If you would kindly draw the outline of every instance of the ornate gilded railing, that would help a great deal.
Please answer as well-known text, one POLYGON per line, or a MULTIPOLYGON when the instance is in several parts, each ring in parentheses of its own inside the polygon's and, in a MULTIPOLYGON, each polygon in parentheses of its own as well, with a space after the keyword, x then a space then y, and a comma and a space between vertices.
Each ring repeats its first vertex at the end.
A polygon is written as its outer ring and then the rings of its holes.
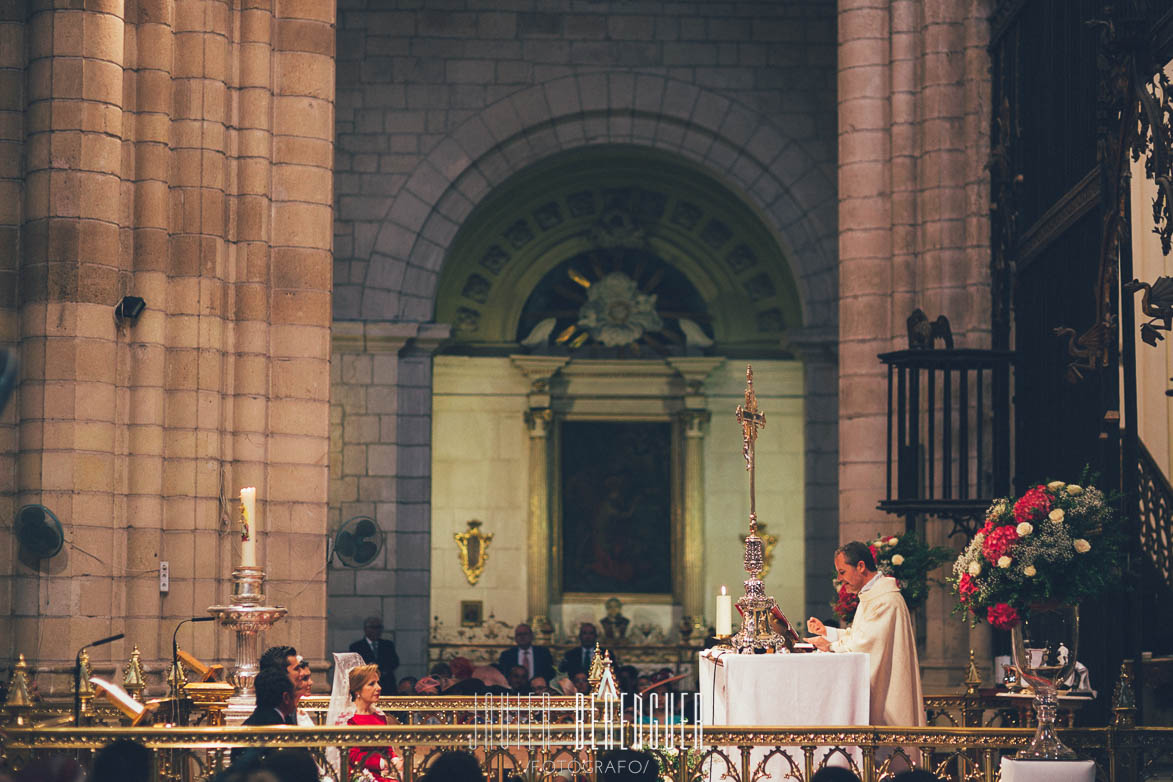
MULTIPOLYGON (((393 746, 403 759, 403 769, 391 775, 405 782, 418 779, 438 754, 448 748, 471 749, 479 758, 490 781, 546 782, 565 772, 593 781, 595 762, 603 752, 599 732, 592 743, 589 726, 558 724, 495 724, 491 725, 300 728, 11 728, 0 731, 3 744, 0 758, 16 770, 43 756, 69 754, 88 765, 93 751, 116 739, 133 739, 153 750, 157 779, 167 782, 204 782, 227 764, 230 750, 237 747, 302 748, 309 750, 333 779, 348 779, 346 751, 332 758, 327 749, 354 746, 393 746)), ((909 762, 952 782, 997 782, 1000 757, 1029 743, 1031 729, 945 728, 852 728, 816 727, 707 728, 698 744, 691 730, 675 734, 665 743, 662 732, 652 751, 667 777, 675 782, 715 779, 748 782, 782 779, 807 782, 830 755, 851 766, 864 782, 889 779, 898 763, 909 762)), ((1173 764, 1173 728, 1112 727, 1061 730, 1062 738, 1083 757, 1095 760, 1098 780, 1110 782, 1157 779, 1173 764)), ((623 745, 646 743, 629 723, 618 738, 623 745)))

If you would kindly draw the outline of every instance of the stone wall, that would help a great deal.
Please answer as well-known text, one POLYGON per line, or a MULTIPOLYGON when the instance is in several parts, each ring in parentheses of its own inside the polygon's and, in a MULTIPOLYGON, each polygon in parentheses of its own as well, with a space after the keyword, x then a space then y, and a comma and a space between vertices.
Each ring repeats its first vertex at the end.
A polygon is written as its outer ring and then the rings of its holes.
POLYGON ((400 675, 420 672, 426 660, 426 640, 429 623, 429 547, 431 479, 431 354, 448 329, 409 323, 335 322, 331 368, 329 532, 335 533, 345 520, 365 515, 378 522, 384 543, 380 557, 361 568, 348 567, 336 557, 331 557, 328 576, 329 612, 327 649, 341 652, 361 636, 364 617, 382 616, 389 637, 395 642, 401 661, 400 675))
MULTIPOLYGON (((829 560, 836 541, 836 280, 835 5, 829 0, 802 2, 537 2, 533 0, 401 3, 379 7, 343 0, 339 6, 338 100, 335 211, 335 319, 419 323, 433 319, 438 274, 455 236, 474 208, 513 174, 558 152, 601 143, 633 145, 665 151, 725 182, 759 214, 792 265, 801 296, 803 325, 790 344, 807 364, 806 442, 806 562, 829 560)), ((341 628, 331 614, 331 637, 354 635, 351 615, 341 628)), ((426 626, 427 616, 396 618, 412 628, 426 626)), ((809 586, 826 587, 823 577, 810 575, 809 586)), ((397 485, 415 476, 397 475, 397 485)))
MULTIPOLYGON (((228 597, 227 577, 238 555, 235 494, 243 485, 257 486, 262 529, 258 553, 269 574, 268 596, 291 611, 268 639, 292 641, 314 660, 324 654, 326 500, 335 11, 329 3, 198 0, 102 0, 83 4, 5 3, 0 37, 5 138, 23 138, 23 198, 5 178, 0 233, 9 242, 20 220, 18 326, 12 326, 10 286, 0 284, 0 339, 18 341, 24 371, 18 401, 19 441, 14 504, 44 503, 65 526, 66 548, 50 561, 17 559, 7 530, 0 537, 0 662, 22 652, 43 667, 70 662, 81 644, 122 630, 128 639, 96 651, 96 660, 124 660, 135 643, 151 669, 169 656, 171 626, 228 597), (145 298, 146 309, 136 322, 115 322, 114 307, 124 294, 145 298), (160 593, 159 562, 170 562, 170 591, 160 593)), ((180 634, 180 643, 202 658, 231 658, 235 643, 227 632, 203 624, 180 634)), ((7 156, 0 177, 15 174, 7 156)))

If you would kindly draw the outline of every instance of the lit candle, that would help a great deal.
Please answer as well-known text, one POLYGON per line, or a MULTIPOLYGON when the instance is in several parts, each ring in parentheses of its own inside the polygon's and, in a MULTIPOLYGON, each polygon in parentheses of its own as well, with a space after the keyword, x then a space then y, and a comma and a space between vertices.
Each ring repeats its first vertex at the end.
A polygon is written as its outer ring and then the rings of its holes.
POLYGON ((732 603, 731 595, 727 594, 726 586, 722 585, 721 592, 716 599, 716 617, 715 624, 717 637, 732 636, 732 621, 731 617, 732 603))
POLYGON ((255 502, 256 492, 255 486, 241 489, 240 498, 242 509, 242 534, 241 557, 240 563, 242 567, 256 567, 256 541, 259 528, 255 502))

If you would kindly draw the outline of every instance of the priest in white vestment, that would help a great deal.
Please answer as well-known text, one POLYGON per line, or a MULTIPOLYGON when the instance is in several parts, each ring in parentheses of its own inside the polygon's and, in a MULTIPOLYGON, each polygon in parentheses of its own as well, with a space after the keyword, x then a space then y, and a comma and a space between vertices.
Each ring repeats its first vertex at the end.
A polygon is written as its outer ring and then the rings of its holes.
POLYGON ((835 569, 841 582, 858 595, 859 603, 853 622, 845 631, 827 627, 815 617, 808 619, 808 630, 816 635, 806 640, 821 650, 835 652, 863 652, 868 654, 870 669, 870 723, 874 725, 926 726, 914 631, 907 606, 895 579, 877 572, 874 557, 866 544, 852 541, 838 549, 835 556, 835 569))

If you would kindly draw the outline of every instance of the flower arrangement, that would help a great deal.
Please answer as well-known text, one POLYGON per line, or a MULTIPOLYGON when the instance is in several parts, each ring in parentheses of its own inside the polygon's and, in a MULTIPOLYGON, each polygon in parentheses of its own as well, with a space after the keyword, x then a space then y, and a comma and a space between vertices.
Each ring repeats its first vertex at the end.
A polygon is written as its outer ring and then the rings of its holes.
MULTIPOLYGON (((928 573, 952 558, 952 552, 942 547, 929 546, 919 539, 915 532, 907 532, 899 536, 877 535, 877 539, 868 544, 879 571, 896 579, 910 611, 923 604, 927 597, 929 585, 928 573)), ((851 621, 858 606, 858 595, 848 591, 844 585, 837 583, 837 600, 831 604, 834 612, 845 623, 851 621)))
POLYGON ((1006 498, 996 500, 986 512, 985 523, 957 559, 949 581, 958 600, 957 611, 968 612, 974 625, 984 619, 997 629, 1010 630, 1029 615, 1031 605, 1077 602, 1105 591, 1117 578, 1118 531, 1111 506, 1101 491, 1095 487, 1055 481, 1033 487, 1017 500, 1006 498))

